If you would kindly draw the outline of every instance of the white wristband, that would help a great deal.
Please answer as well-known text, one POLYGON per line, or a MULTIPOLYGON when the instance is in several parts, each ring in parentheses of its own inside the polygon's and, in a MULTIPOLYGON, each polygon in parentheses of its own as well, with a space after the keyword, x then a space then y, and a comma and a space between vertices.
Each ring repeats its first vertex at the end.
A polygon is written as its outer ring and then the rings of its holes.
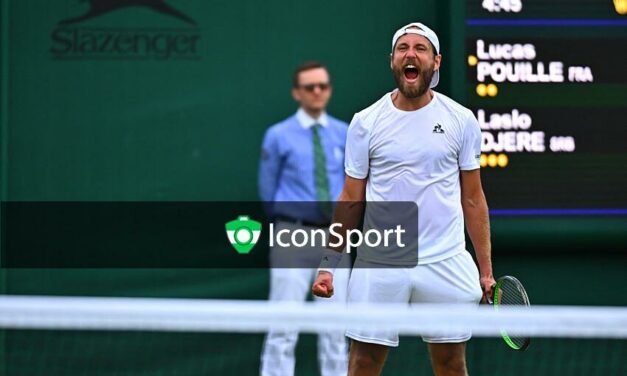
POLYGON ((318 272, 323 271, 328 272, 334 274, 336 268, 339 263, 342 259, 343 253, 330 249, 326 249, 323 254, 323 256, 318 269, 318 272))

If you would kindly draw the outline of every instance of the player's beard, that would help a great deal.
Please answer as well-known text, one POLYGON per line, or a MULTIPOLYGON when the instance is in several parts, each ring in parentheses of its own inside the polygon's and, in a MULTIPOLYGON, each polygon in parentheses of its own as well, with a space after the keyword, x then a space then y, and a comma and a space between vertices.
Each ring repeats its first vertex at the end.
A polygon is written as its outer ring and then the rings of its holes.
MULTIPOLYGON (((435 71, 433 62, 431 65, 423 69, 419 69, 418 74, 419 79, 417 86, 409 85, 407 83, 404 79, 404 66, 394 66, 393 75, 399 90, 406 98, 410 99, 417 98, 425 94, 428 89, 429 89, 431 81, 435 71)), ((418 64, 412 63, 416 66, 418 64)))

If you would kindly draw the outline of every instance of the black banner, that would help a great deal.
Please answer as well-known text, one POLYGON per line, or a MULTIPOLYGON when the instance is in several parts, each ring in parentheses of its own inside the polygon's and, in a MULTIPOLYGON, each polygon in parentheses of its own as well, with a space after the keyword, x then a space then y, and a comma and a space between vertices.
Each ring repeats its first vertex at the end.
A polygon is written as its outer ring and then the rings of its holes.
MULTIPOLYGON (((329 235, 346 233, 339 224, 332 224, 331 220, 315 223, 297 218, 306 218, 308 213, 317 213, 326 203, 332 207, 334 203, 299 202, 263 203, 259 202, 2 202, 2 267, 9 268, 292 268, 317 268, 328 244, 335 239, 329 235)), ((415 203, 367 203, 364 227, 353 232, 347 241, 353 243, 352 252, 372 255, 377 252, 383 267, 404 267, 417 265, 417 209, 415 203)), ((339 267, 350 267, 350 262, 344 262, 339 267)))

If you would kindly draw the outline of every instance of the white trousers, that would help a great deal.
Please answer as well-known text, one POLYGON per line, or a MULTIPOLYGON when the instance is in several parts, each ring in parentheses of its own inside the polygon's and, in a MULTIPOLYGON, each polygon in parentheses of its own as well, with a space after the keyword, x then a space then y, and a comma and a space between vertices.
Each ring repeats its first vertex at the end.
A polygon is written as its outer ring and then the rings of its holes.
MULTIPOLYGON (((289 376, 294 375, 295 363, 294 351, 298 340, 298 332, 273 330, 267 333, 261 357, 260 375, 265 376, 289 376)), ((270 291, 269 301, 306 301, 317 272, 314 268, 309 269, 295 268, 272 268, 271 272, 270 291)), ((344 332, 340 331, 318 333, 318 357, 321 376, 345 376, 347 372, 348 347, 344 332)), ((321 304, 345 304, 346 300, 349 272, 349 268, 338 268, 333 276, 334 294, 330 299, 314 297, 315 301, 321 304)), ((271 261, 278 251, 271 248, 271 261)), ((320 260, 323 249, 318 249, 320 256, 315 256, 320 260)), ((285 228, 288 224, 278 225, 278 229, 285 228)), ((320 318, 323 320, 332 318, 320 318)))

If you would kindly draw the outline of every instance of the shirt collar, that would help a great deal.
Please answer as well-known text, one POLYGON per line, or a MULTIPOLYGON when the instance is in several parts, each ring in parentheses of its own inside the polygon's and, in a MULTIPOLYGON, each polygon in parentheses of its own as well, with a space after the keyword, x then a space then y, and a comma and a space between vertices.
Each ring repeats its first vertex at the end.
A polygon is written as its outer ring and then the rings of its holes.
POLYGON ((296 117, 300 124, 303 128, 307 129, 311 128, 315 124, 319 124, 324 127, 328 126, 328 117, 326 113, 327 112, 323 112, 318 119, 314 119, 301 108, 299 108, 296 114, 296 117))

